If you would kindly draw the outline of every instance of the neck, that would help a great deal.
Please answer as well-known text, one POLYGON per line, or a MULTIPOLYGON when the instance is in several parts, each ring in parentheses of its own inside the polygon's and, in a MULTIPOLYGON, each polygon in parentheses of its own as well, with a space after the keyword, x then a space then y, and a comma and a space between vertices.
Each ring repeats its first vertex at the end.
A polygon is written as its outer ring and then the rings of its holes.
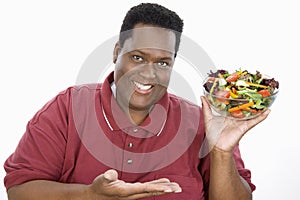
POLYGON ((116 98, 116 100, 121 109, 126 115, 129 120, 134 124, 138 125, 142 124, 149 114, 152 108, 152 107, 149 109, 146 108, 144 109, 131 108, 130 105, 128 108, 128 104, 126 105, 125 106, 119 98, 116 98))
POLYGON ((129 113, 126 113, 126 114, 131 121, 135 124, 138 125, 142 124, 147 117, 149 113, 148 109, 147 111, 142 110, 144 111, 129 109, 129 113))

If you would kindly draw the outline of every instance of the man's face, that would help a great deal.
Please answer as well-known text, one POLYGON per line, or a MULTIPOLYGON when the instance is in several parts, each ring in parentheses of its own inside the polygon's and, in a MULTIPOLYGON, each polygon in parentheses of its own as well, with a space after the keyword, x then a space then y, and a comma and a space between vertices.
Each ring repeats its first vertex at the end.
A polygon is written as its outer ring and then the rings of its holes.
POLYGON ((128 109, 140 111, 149 111, 152 105, 156 103, 165 94, 169 82, 172 68, 174 63, 175 47, 175 34, 169 30, 142 24, 137 24, 130 38, 126 39, 122 49, 117 43, 114 53, 115 73, 115 81, 117 89, 117 100, 120 106, 124 109, 128 109))

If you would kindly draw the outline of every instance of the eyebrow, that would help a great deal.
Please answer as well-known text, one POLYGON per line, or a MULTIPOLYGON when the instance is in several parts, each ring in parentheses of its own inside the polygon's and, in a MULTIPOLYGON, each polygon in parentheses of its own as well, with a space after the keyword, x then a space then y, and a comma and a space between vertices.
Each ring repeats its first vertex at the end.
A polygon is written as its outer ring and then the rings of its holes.
MULTIPOLYGON (((149 54, 145 52, 138 49, 131 51, 131 53, 136 52, 137 52, 143 55, 147 55, 149 54)), ((167 57, 169 56, 165 57, 155 57, 161 60, 172 60, 172 57, 167 57)))

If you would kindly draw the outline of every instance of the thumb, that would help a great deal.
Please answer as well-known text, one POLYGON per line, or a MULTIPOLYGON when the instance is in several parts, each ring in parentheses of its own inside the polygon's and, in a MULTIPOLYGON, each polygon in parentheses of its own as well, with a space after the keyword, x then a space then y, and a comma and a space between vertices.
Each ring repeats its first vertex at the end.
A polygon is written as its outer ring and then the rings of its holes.
POLYGON ((105 192, 104 189, 107 186, 111 183, 117 180, 118 178, 118 174, 116 170, 110 169, 96 177, 91 185, 91 189, 97 194, 101 194, 101 193, 105 192))
POLYGON ((118 178, 118 174, 116 170, 110 169, 111 170, 107 170, 103 175, 103 180, 104 182, 109 183, 117 180, 118 178))
POLYGON ((203 112, 204 116, 204 119, 208 120, 212 118, 212 112, 209 104, 208 101, 205 96, 201 96, 200 99, 201 97, 202 107, 203 112))

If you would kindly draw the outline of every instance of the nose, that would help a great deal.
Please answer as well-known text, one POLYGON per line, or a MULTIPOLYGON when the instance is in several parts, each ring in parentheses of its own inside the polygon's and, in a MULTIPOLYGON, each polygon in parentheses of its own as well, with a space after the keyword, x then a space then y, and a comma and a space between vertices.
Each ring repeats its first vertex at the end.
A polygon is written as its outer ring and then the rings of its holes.
POLYGON ((151 64, 147 64, 149 65, 145 65, 141 68, 140 75, 146 79, 152 79, 156 78, 156 72, 157 74, 155 66, 151 64))

